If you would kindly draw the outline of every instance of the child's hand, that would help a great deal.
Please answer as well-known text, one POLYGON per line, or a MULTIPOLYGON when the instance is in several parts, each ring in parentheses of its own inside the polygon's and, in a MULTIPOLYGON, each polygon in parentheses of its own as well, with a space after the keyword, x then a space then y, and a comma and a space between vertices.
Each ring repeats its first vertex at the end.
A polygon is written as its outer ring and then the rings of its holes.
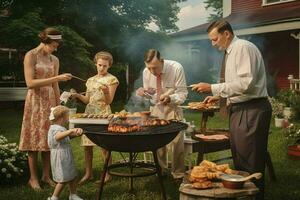
POLYGON ((74 128, 70 130, 72 131, 70 135, 74 137, 76 137, 82 135, 83 131, 81 128, 74 128))

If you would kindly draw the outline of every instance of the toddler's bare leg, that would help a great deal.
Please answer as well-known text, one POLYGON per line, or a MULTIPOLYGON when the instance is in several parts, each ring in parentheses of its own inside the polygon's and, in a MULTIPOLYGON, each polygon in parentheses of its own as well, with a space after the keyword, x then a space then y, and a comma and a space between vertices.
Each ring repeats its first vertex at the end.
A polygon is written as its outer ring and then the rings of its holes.
POLYGON ((59 197, 59 196, 63 189, 65 185, 65 183, 57 183, 54 190, 53 195, 53 196, 58 197, 59 197))

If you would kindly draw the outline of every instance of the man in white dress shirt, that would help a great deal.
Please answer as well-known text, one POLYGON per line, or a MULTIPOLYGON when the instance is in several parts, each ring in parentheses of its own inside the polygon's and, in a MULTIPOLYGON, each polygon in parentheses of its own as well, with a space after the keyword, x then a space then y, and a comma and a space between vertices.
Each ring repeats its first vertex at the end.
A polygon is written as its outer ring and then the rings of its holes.
MULTIPOLYGON (((229 114, 229 125, 231 149, 234 163, 236 169, 246 171, 250 173, 260 172, 264 174, 267 152, 268 136, 272 110, 268 98, 265 68, 263 59, 261 54, 257 47, 252 43, 248 41, 240 39, 234 35, 233 31, 230 25, 227 21, 221 19, 214 22, 208 27, 207 32, 213 46, 226 53, 224 55, 225 78, 224 82, 216 84, 200 83, 196 84, 192 89, 201 93, 210 93, 214 94, 203 101, 208 102, 218 101, 220 97, 227 99, 228 110, 229 114)), ((264 177, 260 180, 255 182, 261 192, 257 195, 257 199, 264 199, 264 177)))
MULTIPOLYGON (((181 120, 183 117, 182 109, 177 106, 181 104, 186 100, 188 94, 185 77, 184 70, 181 64, 175 61, 161 59, 160 52, 154 49, 150 49, 145 53, 144 60, 146 66, 143 72, 143 87, 139 88, 136 92, 137 95, 142 97, 149 98, 154 105, 150 108, 151 114, 160 118, 169 120, 174 119, 181 120)), ((184 159, 184 146, 183 133, 179 133, 175 139, 170 144, 172 151, 172 157, 171 172, 174 178, 180 180, 184 175, 185 170, 184 159)), ((158 150, 158 156, 159 164, 164 172, 168 167, 167 160, 167 148, 165 147, 158 150)))

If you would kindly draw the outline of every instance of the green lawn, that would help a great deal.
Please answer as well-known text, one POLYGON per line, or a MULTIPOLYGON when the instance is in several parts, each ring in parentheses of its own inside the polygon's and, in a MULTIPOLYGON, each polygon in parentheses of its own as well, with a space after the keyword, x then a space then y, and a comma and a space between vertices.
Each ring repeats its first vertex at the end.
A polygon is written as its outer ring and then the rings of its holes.
MULTIPOLYGON (((275 182, 270 182, 268 175, 266 177, 266 198, 272 200, 278 199, 279 200, 284 199, 293 200, 300 199, 299 181, 300 173, 300 161, 291 160, 287 157, 286 150, 286 142, 280 129, 272 126, 272 132, 269 139, 269 151, 271 155, 278 180, 275 182)), ((108 199, 129 200, 136 199, 147 200, 160 199, 160 189, 155 175, 150 177, 140 178, 134 179, 135 196, 128 193, 129 185, 129 181, 125 178, 121 178, 113 177, 113 180, 104 186, 103 199, 108 199)), ((7 199, 37 200, 46 199, 52 192, 53 188, 45 187, 42 192, 33 192, 27 185, 28 173, 20 181, 7 186, 1 186, 0 191, 0 199, 6 200, 7 199)), ((0 117, 0 134, 4 135, 11 142, 19 142, 19 137, 23 111, 19 108, 11 108, 8 107, 1 110, 0 117)), ((72 141, 72 146, 80 176, 83 176, 84 159, 82 146, 81 148, 79 144, 81 139, 77 138, 72 141)), ((78 188, 78 194, 86 199, 95 199, 96 184, 92 181, 78 188)), ((164 180, 167 195, 169 199, 178 199, 179 196, 178 187, 171 177, 167 176, 164 180)), ((94 176, 99 177, 103 161, 100 155, 99 147, 94 152, 94 176)), ((209 119, 208 127, 217 127, 219 128, 227 126, 227 122, 217 116, 209 119)), ((194 120, 199 126, 200 114, 196 112, 188 112, 184 114, 188 121, 194 120)), ((229 150, 206 155, 206 159, 213 159, 230 154, 229 150)), ((67 199, 68 195, 67 189, 65 189, 60 199, 67 199)), ((113 159, 116 160, 122 159, 118 153, 113 153, 113 159)), ((196 153, 193 157, 195 163, 196 157, 196 153)), ((38 168, 41 169, 41 162, 38 168)))

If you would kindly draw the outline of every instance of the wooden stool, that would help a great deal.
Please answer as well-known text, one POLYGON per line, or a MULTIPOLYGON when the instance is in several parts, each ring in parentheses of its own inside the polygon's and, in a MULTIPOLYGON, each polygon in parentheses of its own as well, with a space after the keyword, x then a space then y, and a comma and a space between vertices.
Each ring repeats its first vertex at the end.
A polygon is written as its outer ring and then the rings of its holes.
POLYGON ((182 183, 179 188, 180 194, 180 200, 202 200, 223 199, 237 199, 241 198, 244 200, 248 199, 255 200, 255 196, 259 191, 259 190, 254 184, 254 183, 247 181, 242 189, 228 189, 223 187, 222 183, 218 182, 219 183, 213 183, 214 187, 211 189, 205 189, 201 190, 195 189, 191 186, 191 184, 186 183, 182 183))

